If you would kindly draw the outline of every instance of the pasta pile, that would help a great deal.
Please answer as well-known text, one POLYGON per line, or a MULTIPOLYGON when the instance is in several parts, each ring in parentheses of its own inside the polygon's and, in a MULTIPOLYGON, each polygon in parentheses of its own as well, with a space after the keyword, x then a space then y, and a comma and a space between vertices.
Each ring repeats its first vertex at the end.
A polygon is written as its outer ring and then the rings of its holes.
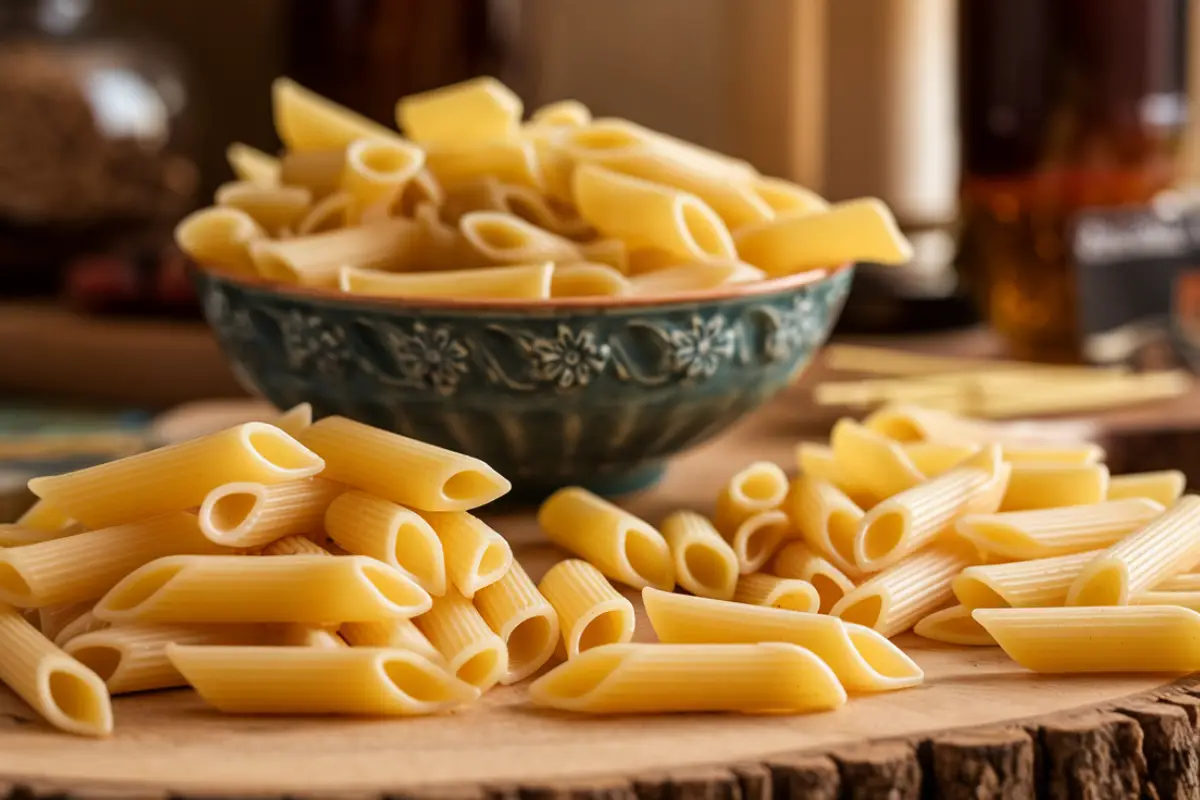
POLYGON ((870 197, 831 206, 814 193, 783 180, 763 176, 747 163, 619 119, 593 119, 588 108, 573 100, 540 107, 523 123, 523 104, 507 87, 486 77, 400 99, 396 119, 403 136, 282 78, 273 86, 274 125, 286 151, 278 158, 237 143, 227 153, 238 180, 218 189, 215 206, 191 214, 177 226, 176 241, 187 254, 205 265, 286 283, 337 289, 349 294, 398 297, 545 299, 596 296, 665 296, 805 272, 814 273, 856 260, 903 264, 912 252, 884 203, 870 197))

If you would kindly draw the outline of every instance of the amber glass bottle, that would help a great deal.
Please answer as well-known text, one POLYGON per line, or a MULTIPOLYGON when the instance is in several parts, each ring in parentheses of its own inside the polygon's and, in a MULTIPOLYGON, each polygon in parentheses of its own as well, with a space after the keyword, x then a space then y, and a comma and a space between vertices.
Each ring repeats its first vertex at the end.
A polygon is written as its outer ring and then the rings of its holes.
POLYGON ((988 319, 1018 357, 1042 360, 1079 360, 1081 336, 1076 309, 1077 276, 1072 266, 1067 239, 1073 219, 1084 208, 1140 204, 1175 178, 1175 158, 1186 119, 1184 84, 1187 0, 962 0, 960 20, 961 117, 963 154, 963 233, 960 265, 986 311, 988 319))

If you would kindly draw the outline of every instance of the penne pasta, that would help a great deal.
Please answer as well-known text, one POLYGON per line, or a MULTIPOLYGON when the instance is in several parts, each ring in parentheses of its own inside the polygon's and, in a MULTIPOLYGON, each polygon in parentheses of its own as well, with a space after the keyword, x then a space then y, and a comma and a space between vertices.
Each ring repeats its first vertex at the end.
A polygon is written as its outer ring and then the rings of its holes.
MULTIPOLYGON (((278 240, 320 235, 334 232, 345 227, 355 210, 353 197, 349 193, 338 191, 325 197, 312 206, 288 236, 278 236, 278 240)), ((265 277, 291 281, 295 274, 284 267, 268 261, 264 264, 270 275, 264 272, 264 265, 255 264, 255 269, 265 277)), ((371 219, 368 224, 367 215, 373 209, 366 209, 363 214, 362 223, 372 225, 386 221, 386 219, 371 219)))
POLYGON ((568 551, 585 559, 607 577, 638 589, 648 585, 666 589, 673 588, 675 580, 673 563, 669 547, 661 534, 647 523, 624 510, 580 487, 567 487, 554 493, 542 503, 537 515, 539 526, 549 539, 568 551))
POLYGON ((756 573, 740 576, 733 599, 735 602, 809 613, 819 612, 820 598, 812 584, 802 580, 781 578, 767 574, 756 573))
MULTIPOLYGON (((466 214, 473 212, 507 212, 499 181, 489 176, 475 181, 457 186, 447 194, 445 201, 438 206, 439 218, 456 226, 466 214)), ((528 190, 533 194, 540 197, 536 190, 528 190)))
POLYGON ((426 147, 426 166, 439 185, 448 190, 477 181, 486 176, 492 177, 503 183, 542 190, 545 185, 536 147, 532 142, 510 139, 468 144, 440 143, 426 147))
POLYGON ((758 176, 751 183, 753 190, 764 203, 778 216, 802 213, 813 213, 829 210, 829 204, 816 193, 783 179, 758 176))
POLYGON ((192 212, 175 227, 175 242, 185 254, 200 264, 222 268, 235 272, 253 274, 256 270, 251 251, 253 246, 267 237, 266 231, 246 212, 236 208, 224 207, 211 207, 192 212))
MULTIPOLYGON (((993 425, 963 419, 943 410, 893 404, 878 409, 864 419, 863 426, 876 433, 898 442, 936 441, 957 444, 967 442, 981 444, 996 441, 997 437, 993 425)), ((905 366, 904 359, 911 355, 919 360, 928 356, 871 348, 859 348, 837 344, 826 351, 827 363, 840 365, 832 368, 854 371, 864 368, 860 360, 893 359, 905 366)))
POLYGON ((592 239, 596 232, 587 222, 582 219, 571 205, 553 199, 530 187, 504 184, 497 184, 495 193, 498 204, 496 210, 505 211, 554 234, 576 240, 592 239))
POLYGON ((530 124, 537 127, 572 128, 585 126, 591 122, 592 116, 587 106, 576 100, 564 100, 543 105, 531 113, 530 124))
POLYGON ((328 556, 332 555, 326 548, 317 544, 307 537, 299 535, 291 535, 272 542, 264 546, 259 554, 265 556, 280 556, 309 555, 328 556))
POLYGON ((510 570, 514 562, 511 547, 503 537, 483 521, 469 513, 459 512, 423 512, 421 515, 431 527, 440 542, 445 555, 445 566, 447 577, 460 594, 469 599, 474 598, 477 592, 501 580, 510 570))
POLYGON ((456 679, 440 667, 405 649, 345 648, 338 649, 237 646, 201 646, 169 645, 166 651, 171 662, 206 703, 225 713, 252 714, 341 714, 414 716, 444 712, 479 698, 479 689, 456 679))
POLYGON ((1190 572, 1190 573, 1175 575, 1160 582, 1152 588, 1156 591, 1191 592, 1200 592, 1200 573, 1190 572))
POLYGON ((1086 565, 1097 555, 1095 551, 1009 563, 969 566, 954 579, 952 586, 955 595, 961 604, 969 608, 1000 607, 1031 607, 1064 605, 1070 587, 1086 565))
POLYGON ((432 595, 440 596, 446 593, 448 568, 446 551, 441 539, 425 517, 403 506, 362 491, 349 491, 341 494, 328 506, 324 519, 324 528, 331 539, 348 552, 377 559, 402 572, 432 595))
POLYGON ((1200 512, 1200 496, 1187 495, 1148 525, 1099 553, 1084 568, 1070 588, 1067 598, 1067 605, 1086 606, 1126 605, 1134 597, 1174 575, 1191 570, 1200 560, 1200 536, 1195 535, 1200 512))
POLYGON ((221 207, 239 210, 251 217, 264 231, 276 236, 282 229, 294 227, 308 210, 312 202, 312 194, 305 188, 293 186, 273 186, 244 182, 222 184, 215 193, 216 204, 221 207))
POLYGON ((263 545, 288 536, 299 534, 322 534, 325 511, 345 487, 320 478, 306 478, 298 481, 269 485, 252 482, 226 483, 210 491, 201 504, 197 515, 200 530, 211 542, 228 547, 246 548, 263 545))
POLYGON ((363 209, 375 205, 391 206, 407 183, 424 167, 424 152, 419 148, 400 140, 388 141, 365 139, 355 141, 346 148, 339 188, 354 198, 353 210, 349 219, 356 222, 363 209))
POLYGON ((500 264, 518 264, 544 262, 573 262, 581 260, 580 250, 574 242, 544 230, 516 216, 505 212, 487 211, 474 211, 464 215, 459 221, 459 229, 467 242, 480 256, 490 262, 500 264))
POLYGON ((568 264, 555 265, 551 278, 550 297, 586 297, 621 296, 629 294, 631 290, 631 282, 614 268, 604 264, 581 262, 568 264))
POLYGON ((667 295, 680 292, 702 291, 722 286, 763 280, 766 276, 761 270, 736 260, 701 262, 670 267, 638 275, 630 280, 631 294, 642 296, 667 295))
POLYGON ((343 483, 417 510, 444 511, 469 510, 486 504, 508 492, 512 484, 480 460, 336 416, 320 419, 300 435, 300 440, 325 460, 323 477, 343 483))
POLYGON ((513 138, 517 134, 524 106, 516 94, 494 78, 485 76, 401 98, 396 105, 397 124, 414 142, 466 145, 513 138))
POLYGON ((737 257, 732 237, 719 216, 698 197, 679 190, 613 172, 594 165, 584 164, 574 171, 572 187, 580 215, 603 235, 621 238, 630 247, 656 247, 688 260, 730 259, 737 257))
POLYGON ((827 445, 809 442, 802 442, 796 445, 795 453, 797 468, 804 475, 810 478, 828 481, 835 484, 839 483, 840 477, 832 448, 827 445))
POLYGON ((409 650, 435 664, 446 667, 445 658, 440 653, 410 619, 390 619, 365 622, 348 622, 341 625, 339 631, 342 638, 352 647, 399 649, 409 650))
POLYGON ((708 519, 694 512, 683 510, 672 513, 659 526, 671 552, 677 583, 691 593, 699 596, 731 600, 738 582, 739 566, 737 555, 708 519))
POLYGON ((63 630, 74 621, 90 611, 94 604, 89 601, 79 601, 47 606, 38 609, 36 625, 39 631, 47 638, 54 641, 63 630))
POLYGON ((974 617, 1008 655, 1024 667, 1036 672, 1055 673, 1122 672, 1189 673, 1200 669, 1200 614, 1189 609, 1173 606, 1119 606, 1098 608, 1088 607, 1067 608, 981 609, 974 612, 974 617))
POLYGON ((919 620, 914 627, 914 633, 927 639, 944 643, 963 646, 995 646, 996 642, 988 632, 973 618, 971 609, 960 605, 955 605, 935 612, 919 620))
POLYGON ((751 464, 733 475, 718 494, 714 516, 714 525, 723 535, 732 538, 735 532, 746 520, 765 511, 771 511, 782 507, 789 490, 788 477, 778 465, 765 461, 759 461, 751 464))
POLYGON ((635 631, 635 614, 631 602, 615 590, 601 572, 587 562, 569 558, 554 565, 543 577, 537 588, 556 612, 566 656, 573 658, 586 651, 599 646, 630 641, 635 631))
POLYGON ((562 664, 530 685, 529 694, 532 703, 562 710, 595 714, 723 711, 800 713, 832 710, 845 704, 846 693, 829 667, 811 652, 794 645, 769 643, 746 645, 675 645, 625 644, 605 646, 562 664))
POLYGON ((340 269, 348 264, 360 269, 393 270, 417 263, 417 251, 420 241, 420 226, 408 219, 390 219, 363 226, 299 236, 287 240, 259 241, 252 248, 252 255, 259 274, 267 278, 292 281, 311 286, 332 286, 337 284, 340 269))
POLYGON ((786 544, 781 548, 767 568, 768 573, 784 578, 804 580, 812 584, 817 591, 820 599, 820 613, 829 613, 836 604, 849 592, 853 590, 855 585, 848 576, 804 542, 794 541, 786 544))
POLYGON ((1061 465, 1037 463, 1017 463, 1012 465, 1012 470, 1007 489, 999 511, 1015 511, 1095 504, 1106 500, 1109 478, 1109 470, 1104 464, 1061 465))
POLYGON ((10 548, 56 540, 82 532, 82 528, 74 524, 61 530, 53 531, 43 531, 24 527, 19 524, 0 524, 0 548, 10 548))
POLYGON ((278 159, 249 145, 238 143, 233 143, 227 147, 225 153, 227 162, 238 180, 265 186, 274 186, 280 183, 280 167, 278 159))
POLYGON ((315 202, 327 199, 340 188, 345 167, 346 147, 332 150, 318 151, 294 151, 285 153, 280 162, 280 179, 282 184, 307 189, 315 202))
POLYGON ((579 245, 581 254, 587 261, 605 264, 626 275, 630 274, 628 249, 622 240, 614 238, 607 238, 579 245))
MULTIPOLYGON (((59 533, 72 527, 75 523, 65 514, 43 500, 38 500, 17 518, 15 525, 26 530, 37 532, 52 533, 59 533)), ((1 543, 0 546, 13 546, 1 543)))
POLYGON ((1183 473, 1177 470, 1110 476, 1106 498, 1112 500, 1143 498, 1165 506, 1171 506, 1182 496, 1186 483, 1186 479, 1183 473))
MULTIPOLYGON (((318 625, 294 623, 286 623, 275 627, 267 637, 267 644, 284 647, 309 647, 327 649, 343 648, 349 646, 338 634, 318 625)), ((265 643, 252 641, 248 643, 265 643)), ((227 628, 232 626, 222 626, 227 628)))
POLYGON ((421 203, 414 211, 413 217, 418 226, 420 233, 414 262, 420 269, 429 271, 446 270, 456 270, 483 266, 479 257, 465 242, 456 227, 449 225, 442 220, 437 207, 427 203, 421 203))
POLYGON ((286 78, 280 77, 272 83, 272 107, 276 133, 289 151, 320 151, 343 150, 356 139, 376 139, 386 141, 395 141, 401 139, 398 133, 329 100, 286 78))
POLYGON ((415 217, 417 209, 423 206, 439 208, 446 202, 446 191, 427 167, 417 173, 403 188, 399 196, 390 209, 392 216, 415 217))
POLYGON ((670 153, 672 157, 684 159, 698 171, 710 174, 722 174, 732 181, 744 182, 759 177, 757 172, 749 163, 645 127, 624 119, 606 118, 595 120, 583 130, 567 132, 564 150, 568 151, 573 159, 584 159, 601 154, 612 156, 622 153, 635 153, 650 149, 670 153))
POLYGON ((0 604, 0 681, 19 696, 54 727, 69 733, 90 736, 106 736, 112 732, 113 718, 109 694, 102 680, 92 671, 60 650, 21 616, 16 609, 0 604))
POLYGON ((793 530, 798 531, 811 548, 829 560, 842 572, 855 575, 862 574, 855 564, 854 545, 855 535, 864 515, 864 511, 830 481, 810 476, 806 473, 792 482, 785 506, 793 530))
POLYGON ((972 561, 955 547, 934 546, 919 552, 873 576, 846 594, 829 612, 847 621, 873 628, 889 638, 910 629, 916 622, 949 602, 953 596, 952 581, 972 561))
POLYGON ((508 658, 507 669, 500 683, 507 685, 519 682, 540 670, 552 656, 560 640, 560 630, 557 612, 541 593, 520 564, 514 560, 510 568, 501 579, 480 589, 475 597, 474 604, 488 625, 505 643, 508 658))
POLYGON ((742 259, 774 277, 817 268, 832 268, 848 262, 863 261, 885 264, 904 264, 912 258, 912 248, 898 227, 892 214, 883 202, 873 197, 836 204, 826 210, 787 213, 771 220, 739 229, 735 237, 737 251, 742 259))
POLYGON ((200 506, 208 492, 225 483, 246 481, 274 484, 313 476, 325 467, 322 459, 276 427, 263 423, 251 422, 209 435, 63 475, 35 478, 28 483, 31 491, 91 529, 142 519, 164 512, 200 506))
MULTIPOLYGON (((874 503, 914 487, 921 483, 925 478, 898 444, 864 426, 848 419, 841 419, 833 427, 830 441, 839 475, 854 475, 854 489, 871 497, 874 503)), ((851 487, 844 487, 848 494, 856 494, 851 487)))
POLYGON ((1178 606, 1190 609, 1194 611, 1200 611, 1200 591, 1193 590, 1177 591, 1164 591, 1156 589, 1147 591, 1131 599, 1131 605, 1167 606, 1178 606))
POLYGON ((1090 443, 1083 443, 1071 445, 1062 444, 1036 445, 1024 444, 1003 444, 1004 460, 1015 463, 1093 464, 1103 461, 1105 454, 1103 448, 1098 445, 1090 443))
POLYGON ((901 448, 918 470, 927 477, 934 478, 950 471, 980 451, 980 445, 972 443, 960 444, 926 441, 905 443, 901 448))
POLYGON ((791 532, 791 525, 787 514, 780 510, 758 512, 741 523, 730 538, 730 543, 737 558, 740 573, 744 575, 755 572, 762 568, 776 552, 784 540, 791 532))
POLYGON ((415 624, 446 660, 449 672, 462 681, 484 692, 507 674, 508 655, 505 643, 489 626, 471 602, 453 589, 449 589, 446 595, 435 599, 431 610, 415 619, 415 624))
POLYGON ((551 297, 554 266, 548 262, 544 264, 426 272, 395 273, 343 267, 338 272, 338 289, 347 293, 384 297, 491 298, 543 300, 551 297))
POLYGON ((91 632, 105 629, 111 626, 109 622, 99 620, 90 609, 63 627, 54 638, 54 642, 57 647, 64 647, 68 642, 77 637, 91 632))
POLYGON ((294 438, 310 425, 313 420, 313 413, 311 403, 300 403, 279 415, 274 422, 275 426, 294 438))
POLYGON ((403 574, 375 560, 359 556, 331 557, 328 553, 271 558, 235 556, 177 556, 158 559, 130 573, 96 604, 94 615, 109 622, 230 623, 295 622, 319 624, 409 618, 426 612, 432 603, 428 594, 403 574))
POLYGON ((830 666, 849 692, 875 692, 906 688, 922 683, 923 673, 919 666, 898 647, 873 630, 831 616, 698 598, 646 589, 642 594, 646 612, 659 640, 665 643, 711 643, 716 644, 782 642, 800 646, 810 650, 830 666))
POLYGON ((1108 547, 1152 521, 1164 512, 1163 506, 1151 500, 1132 498, 1085 505, 963 516, 955 524, 956 532, 986 553, 1003 558, 1022 560, 1046 558, 1108 547))

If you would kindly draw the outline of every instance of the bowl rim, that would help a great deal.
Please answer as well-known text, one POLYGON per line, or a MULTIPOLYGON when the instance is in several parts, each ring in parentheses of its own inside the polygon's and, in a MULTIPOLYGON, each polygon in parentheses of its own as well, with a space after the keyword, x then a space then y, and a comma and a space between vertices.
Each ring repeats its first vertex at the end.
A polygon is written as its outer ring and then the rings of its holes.
POLYGON ((823 282, 854 267, 854 263, 848 262, 832 268, 811 270, 759 281, 720 286, 709 289, 656 296, 596 296, 555 298, 548 300, 532 300, 521 298, 479 298, 395 297, 346 293, 332 287, 305 286, 234 271, 186 258, 189 269, 229 283, 284 295, 409 309, 448 310, 544 311, 613 310, 635 307, 663 307, 709 301, 721 301, 783 293, 823 282))

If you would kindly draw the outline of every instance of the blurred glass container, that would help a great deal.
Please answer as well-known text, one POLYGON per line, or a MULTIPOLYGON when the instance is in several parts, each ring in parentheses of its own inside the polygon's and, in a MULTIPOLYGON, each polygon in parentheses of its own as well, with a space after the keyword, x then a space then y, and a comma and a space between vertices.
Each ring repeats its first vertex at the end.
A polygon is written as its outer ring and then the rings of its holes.
POLYGON ((181 70, 169 53, 154 41, 107 29, 88 0, 3 0, 0 9, 0 295, 53 291, 58 287, 62 266, 81 257, 162 246, 169 238, 170 227, 193 203, 197 179, 193 162, 183 155, 188 142, 187 118, 188 94, 181 70))

